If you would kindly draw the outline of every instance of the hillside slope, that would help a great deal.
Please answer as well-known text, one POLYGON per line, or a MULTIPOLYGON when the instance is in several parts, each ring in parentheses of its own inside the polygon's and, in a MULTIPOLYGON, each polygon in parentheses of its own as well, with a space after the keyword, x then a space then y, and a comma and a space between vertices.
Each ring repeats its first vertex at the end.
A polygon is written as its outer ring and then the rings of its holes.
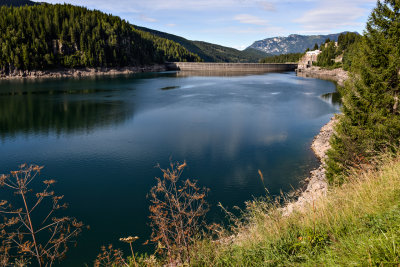
POLYGON ((157 36, 171 40, 180 44, 184 47, 191 52, 196 54, 200 56, 205 62, 259 62, 260 59, 264 58, 269 55, 262 51, 251 48, 246 49, 242 51, 232 48, 201 41, 194 41, 188 40, 182 37, 171 34, 150 29, 136 26, 136 28, 143 31, 148 32, 157 36))
POLYGON ((178 43, 138 30, 132 25, 118 17, 80 7, 69 5, 58 5, 42 4, 38 5, 13 8, 4 6, 0 7, 0 67, 0 72, 7 74, 16 70, 40 70, 61 67, 73 68, 88 67, 119 67, 145 65, 170 61, 200 61, 200 57, 190 52, 178 43))
POLYGON ((267 53, 275 55, 293 53, 302 53, 308 48, 312 49, 316 43, 320 45, 325 42, 325 40, 329 38, 332 41, 337 41, 341 33, 336 34, 322 35, 301 35, 293 34, 286 37, 277 37, 269 38, 262 40, 254 42, 249 48, 253 48, 267 53))

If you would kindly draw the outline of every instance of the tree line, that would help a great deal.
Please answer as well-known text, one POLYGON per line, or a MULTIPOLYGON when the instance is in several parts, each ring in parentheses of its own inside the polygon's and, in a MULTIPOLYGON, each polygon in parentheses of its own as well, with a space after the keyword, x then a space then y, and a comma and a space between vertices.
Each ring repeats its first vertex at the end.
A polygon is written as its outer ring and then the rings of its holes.
POLYGON ((314 65, 322 67, 342 67, 346 70, 349 70, 353 60, 353 56, 359 48, 360 43, 362 36, 356 33, 352 32, 347 32, 349 33, 344 33, 339 36, 337 44, 335 42, 328 39, 320 46, 319 50, 323 51, 318 57, 317 61, 314 65), (335 58, 342 55, 342 62, 335 62, 335 58))
POLYGON ((400 10, 400 1, 384 0, 386 1, 378 1, 377 6, 373 11, 368 20, 364 36, 353 38, 349 36, 349 38, 343 37, 338 49, 347 46, 347 52, 353 46, 352 62, 350 66, 350 77, 343 88, 338 88, 343 97, 342 115, 335 129, 335 134, 331 141, 332 149, 328 151, 327 176, 331 182, 341 183, 351 168, 363 168, 374 165, 373 159, 383 153, 398 153, 400 142, 400 108, 399 104, 400 90, 400 36, 399 32, 400 10))
POLYGON ((15 70, 40 70, 58 67, 78 68, 83 67, 115 67, 132 66, 159 63, 166 61, 201 61, 200 57, 194 54, 175 42, 138 30, 132 25, 118 17, 80 7, 69 5, 57 5, 43 4, 34 6, 14 7, 1 6, 0 11, 0 70, 5 73, 15 70))
POLYGON ((285 54, 270 56, 265 58, 261 60, 260 59, 260 63, 279 63, 298 62, 304 55, 304 53, 287 53, 289 54, 285 54))

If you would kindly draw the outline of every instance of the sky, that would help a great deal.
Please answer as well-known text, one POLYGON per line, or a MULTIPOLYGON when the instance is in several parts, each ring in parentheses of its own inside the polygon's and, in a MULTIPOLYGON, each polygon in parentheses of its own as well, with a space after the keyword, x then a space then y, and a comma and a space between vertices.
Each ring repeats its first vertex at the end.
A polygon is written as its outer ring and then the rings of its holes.
POLYGON ((197 40, 209 42, 239 49, 243 49, 249 46, 255 41, 277 36, 287 36, 291 34, 302 34, 307 35, 337 33, 345 31, 355 31, 362 33, 369 15, 376 4, 376 0, 305 0, 301 1, 291 0, 88 0, 84 1, 74 0, 44 0, 49 3, 69 3, 94 9, 119 16, 133 24, 181 36, 190 40, 197 40))

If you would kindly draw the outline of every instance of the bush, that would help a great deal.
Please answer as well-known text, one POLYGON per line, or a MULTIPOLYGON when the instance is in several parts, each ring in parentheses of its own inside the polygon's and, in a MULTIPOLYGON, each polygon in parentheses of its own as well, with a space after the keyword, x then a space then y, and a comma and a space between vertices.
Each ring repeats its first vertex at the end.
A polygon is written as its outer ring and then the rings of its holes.
POLYGON ((68 245, 81 233, 83 226, 83 222, 78 222, 75 218, 67 217, 54 217, 55 213, 59 210, 67 207, 65 203, 62 203, 63 196, 58 196, 50 189, 55 182, 54 180, 43 180, 44 190, 35 194, 31 188, 34 181, 39 175, 43 167, 23 164, 17 171, 12 171, 10 175, 0 175, 0 187, 3 196, 7 195, 15 198, 14 204, 8 200, 0 200, 0 214, 3 219, 0 225, 0 263, 2 266, 17 265, 23 266, 35 258, 39 266, 50 266, 56 262, 64 258, 68 250, 68 245), (47 203, 49 206, 48 211, 43 213, 44 210, 47 203))
POLYGON ((190 263, 192 246, 199 234, 203 224, 203 220, 204 216, 208 210, 208 205, 205 199, 208 189, 198 187, 196 181, 191 181, 188 179, 184 181, 179 180, 186 165, 186 163, 181 164, 177 163, 171 164, 169 169, 160 169, 163 174, 162 178, 156 178, 158 184, 150 190, 149 197, 151 201, 150 212, 150 216, 152 229, 151 241, 159 244, 160 252, 164 252, 170 264, 177 264, 190 263))

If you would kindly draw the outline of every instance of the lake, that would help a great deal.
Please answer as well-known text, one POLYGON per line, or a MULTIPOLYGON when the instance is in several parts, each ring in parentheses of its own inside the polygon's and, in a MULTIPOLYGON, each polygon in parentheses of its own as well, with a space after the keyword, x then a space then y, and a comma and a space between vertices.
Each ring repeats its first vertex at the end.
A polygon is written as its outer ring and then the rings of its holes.
MULTIPOLYGON (((339 105, 331 93, 336 91, 335 84, 328 81, 298 77, 293 72, 259 74, 239 76, 204 76, 171 72, 112 77, 31 81, 0 81, 0 173, 8 173, 22 163, 33 163, 45 166, 41 176, 57 180, 55 191, 63 195, 70 206, 67 212, 90 226, 90 230, 85 230, 78 239, 78 246, 70 251, 62 265, 75 266, 91 265, 102 245, 111 243, 129 253, 128 247, 117 240, 121 237, 138 235, 142 244, 149 236, 150 232, 147 194, 161 172, 154 166, 168 167, 170 161, 187 161, 188 167, 182 176, 197 179, 200 186, 211 188, 207 198, 212 207, 207 220, 220 222, 224 215, 216 205, 220 202, 231 210, 233 206, 244 207, 244 202, 253 198, 265 195, 265 186, 273 196, 299 187, 312 169, 319 165, 310 148, 313 138, 338 110, 339 105), (264 174, 264 183, 259 179, 258 170, 264 174)), ((151 247, 139 246, 138 251, 149 251, 151 247)))

